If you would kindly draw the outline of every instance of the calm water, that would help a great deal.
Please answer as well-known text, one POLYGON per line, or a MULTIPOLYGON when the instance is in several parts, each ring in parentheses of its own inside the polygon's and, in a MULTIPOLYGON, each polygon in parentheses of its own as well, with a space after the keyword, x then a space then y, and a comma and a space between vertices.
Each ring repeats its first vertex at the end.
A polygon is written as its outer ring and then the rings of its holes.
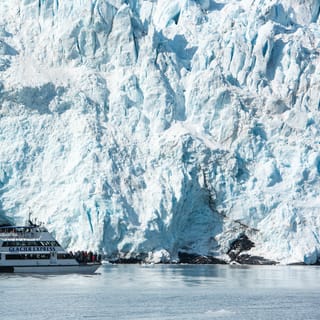
POLYGON ((79 275, 35 276, 0 275, 1 320, 40 319, 158 319, 260 319, 264 320, 277 319, 287 320, 292 319, 320 319, 320 267, 249 267, 178 265, 173 266, 163 265, 148 266, 132 265, 104 265, 98 274, 90 276, 79 275))

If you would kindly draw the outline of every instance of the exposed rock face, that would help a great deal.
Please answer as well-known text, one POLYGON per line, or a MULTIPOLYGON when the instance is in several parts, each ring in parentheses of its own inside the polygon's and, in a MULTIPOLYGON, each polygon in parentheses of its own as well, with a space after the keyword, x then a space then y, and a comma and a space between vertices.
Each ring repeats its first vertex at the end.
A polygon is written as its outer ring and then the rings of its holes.
POLYGON ((210 256, 203 256, 195 254, 190 254, 182 252, 179 252, 178 257, 179 257, 179 261, 180 263, 197 264, 226 264, 226 262, 224 260, 218 259, 214 257, 210 256))
POLYGON ((320 51, 319 1, 179 0, 144 1, 140 0, 49 0, 1 0, 0 12, 0 216, 8 215, 20 224, 26 217, 30 206, 40 221, 44 221, 60 242, 71 250, 84 249, 99 250, 111 258, 118 257, 129 259, 145 255, 149 261, 177 261, 179 252, 220 259, 226 261, 232 259, 247 261, 245 250, 235 248, 229 251, 231 244, 245 233, 254 244, 249 255, 283 263, 299 262, 312 265, 318 261, 320 249, 320 152, 320 51))
POLYGON ((254 256, 250 255, 250 250, 255 246, 253 242, 244 234, 243 234, 239 236, 239 238, 235 240, 231 243, 230 248, 227 253, 231 259, 231 263, 234 262, 241 264, 265 265, 269 265, 276 264, 277 262, 270 260, 264 258, 259 256, 254 256))
POLYGON ((245 251, 249 251, 250 249, 254 247, 254 243, 244 234, 242 235, 240 235, 240 237, 232 242, 230 246, 230 248, 227 253, 230 257, 232 261, 236 260, 239 256, 241 252, 245 251))

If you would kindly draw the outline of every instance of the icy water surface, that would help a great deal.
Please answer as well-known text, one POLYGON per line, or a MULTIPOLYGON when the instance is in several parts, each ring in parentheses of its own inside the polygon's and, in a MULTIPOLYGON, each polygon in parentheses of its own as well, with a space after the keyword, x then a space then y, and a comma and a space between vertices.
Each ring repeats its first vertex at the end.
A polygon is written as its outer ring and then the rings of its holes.
POLYGON ((153 265, 149 266, 133 265, 103 265, 97 274, 88 276, 82 275, 54 275, 49 276, 31 275, 23 276, 0 274, 1 320, 46 319, 159 319, 259 319, 263 320, 278 319, 309 319, 320 320, 320 267, 241 267, 206 265, 153 265))

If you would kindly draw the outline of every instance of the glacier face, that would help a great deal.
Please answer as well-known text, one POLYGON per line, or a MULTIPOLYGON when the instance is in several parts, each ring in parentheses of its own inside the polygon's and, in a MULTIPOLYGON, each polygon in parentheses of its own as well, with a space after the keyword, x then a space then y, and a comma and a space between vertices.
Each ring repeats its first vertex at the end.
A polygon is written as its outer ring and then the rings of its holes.
POLYGON ((244 233, 256 244, 249 253, 284 263, 296 262, 315 263, 320 256, 320 153, 319 149, 320 71, 320 5, 318 0, 295 1, 263 0, 216 1, 208 0, 128 0, 49 0, 1 0, 0 12, 0 214, 22 222, 31 208, 40 221, 44 222, 62 244, 70 249, 99 249, 109 256, 133 257, 145 253, 150 261, 176 260, 179 251, 216 256, 228 260, 227 254, 231 243, 244 233))

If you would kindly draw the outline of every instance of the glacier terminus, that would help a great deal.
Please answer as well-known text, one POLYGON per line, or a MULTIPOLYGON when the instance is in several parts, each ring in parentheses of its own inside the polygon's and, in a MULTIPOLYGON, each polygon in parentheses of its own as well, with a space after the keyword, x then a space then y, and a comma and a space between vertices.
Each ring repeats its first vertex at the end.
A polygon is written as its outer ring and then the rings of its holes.
POLYGON ((140 259, 147 262, 175 262, 185 255, 208 257, 227 262, 266 262, 316 264, 320 261, 320 0, 90 0, 1 0, 0 9, 0 224, 7 219, 23 222, 30 208, 64 247, 73 250, 80 248, 98 250, 111 259, 140 259))

